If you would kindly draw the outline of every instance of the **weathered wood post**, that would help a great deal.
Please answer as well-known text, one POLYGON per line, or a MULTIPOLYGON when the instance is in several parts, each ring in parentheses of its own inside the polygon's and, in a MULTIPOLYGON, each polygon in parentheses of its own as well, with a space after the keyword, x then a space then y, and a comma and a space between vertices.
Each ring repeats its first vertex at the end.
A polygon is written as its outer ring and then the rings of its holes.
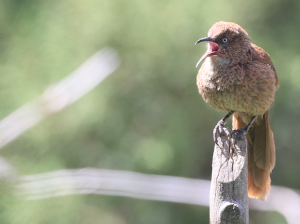
POLYGON ((222 132, 218 137, 218 142, 219 146, 216 144, 214 148, 212 167, 212 174, 210 194, 210 224, 249 224, 248 190, 248 167, 247 146, 247 142, 244 136, 239 139, 235 145, 232 142, 229 129, 223 128, 222 132))

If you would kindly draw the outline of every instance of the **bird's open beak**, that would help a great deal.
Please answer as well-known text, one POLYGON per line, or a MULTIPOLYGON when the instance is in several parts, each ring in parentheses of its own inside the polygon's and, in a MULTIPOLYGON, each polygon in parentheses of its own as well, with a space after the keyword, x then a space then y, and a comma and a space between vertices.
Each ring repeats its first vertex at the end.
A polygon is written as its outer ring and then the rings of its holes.
POLYGON ((219 50, 219 45, 216 43, 214 41, 211 37, 205 37, 200 39, 194 44, 197 44, 201 42, 208 41, 209 43, 208 48, 206 52, 199 60, 196 65, 197 68, 198 66, 204 59, 213 55, 216 55, 219 50))

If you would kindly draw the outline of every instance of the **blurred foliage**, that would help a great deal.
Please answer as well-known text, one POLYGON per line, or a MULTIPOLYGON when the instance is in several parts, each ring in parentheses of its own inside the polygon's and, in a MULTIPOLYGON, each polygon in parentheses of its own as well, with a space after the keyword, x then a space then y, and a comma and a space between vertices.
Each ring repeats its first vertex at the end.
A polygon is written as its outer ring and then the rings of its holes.
MULTIPOLYGON (((90 93, 62 112, 49 118, 4 148, 1 153, 16 169, 19 175, 33 174, 62 169, 89 167, 128 170, 146 173, 210 179, 213 144, 212 130, 217 121, 225 115, 205 103, 198 94, 195 82, 197 71, 195 64, 205 50, 204 46, 194 46, 196 40, 207 35, 208 30, 214 23, 222 20, 238 23, 248 32, 252 42, 265 49, 271 56, 277 70, 281 85, 277 93, 275 105, 271 111, 271 120, 277 148, 277 162, 272 175, 272 184, 300 189, 299 169, 300 119, 300 63, 299 42, 300 2, 295 0, 242 1, 238 0, 225 1, 133 0, 60 0, 47 1, 33 0, 1 0, 0 6, 0 114, 2 118, 42 93, 46 87, 60 80, 75 69, 87 58, 104 46, 110 46, 119 51, 122 61, 120 68, 90 93)), ((71 196, 35 201, 23 201, 9 196, 6 190, 2 192, 0 210, 0 223, 52 223, 151 224, 208 223, 208 208, 203 207, 106 196, 71 196)), ((283 217, 277 213, 255 212, 251 211, 250 223, 286 223, 283 217)))

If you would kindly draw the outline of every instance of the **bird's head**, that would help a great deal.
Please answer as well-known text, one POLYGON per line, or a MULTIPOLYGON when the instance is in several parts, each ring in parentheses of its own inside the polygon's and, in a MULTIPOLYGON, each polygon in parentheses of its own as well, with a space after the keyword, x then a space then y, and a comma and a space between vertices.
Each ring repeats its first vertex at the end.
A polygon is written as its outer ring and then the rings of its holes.
POLYGON ((197 67, 205 58, 210 57, 216 60, 225 60, 231 63, 245 63, 251 59, 250 47, 251 47, 250 39, 247 33, 243 28, 238 25, 234 23, 220 21, 222 22, 215 23, 211 28, 208 33, 208 37, 201 38, 194 44, 197 44, 201 42, 208 41, 206 53, 201 57, 196 66, 197 67))

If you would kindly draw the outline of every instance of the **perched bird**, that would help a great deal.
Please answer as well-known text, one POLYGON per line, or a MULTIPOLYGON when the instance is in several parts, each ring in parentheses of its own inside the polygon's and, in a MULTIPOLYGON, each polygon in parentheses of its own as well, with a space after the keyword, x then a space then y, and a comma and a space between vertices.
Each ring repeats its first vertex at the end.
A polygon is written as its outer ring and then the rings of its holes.
POLYGON ((240 135, 246 135, 248 143, 248 193, 249 197, 258 198, 265 201, 270 190, 270 173, 274 167, 275 163, 275 147, 273 133, 270 125, 269 116, 269 110, 273 105, 275 98, 275 93, 279 86, 279 83, 275 68, 268 54, 261 48, 251 43, 247 32, 241 27, 234 23, 221 21, 213 25, 208 33, 208 37, 201 38, 195 43, 197 44, 204 41, 208 42, 206 52, 199 60, 196 67, 204 60, 197 76, 197 85, 200 93, 205 101, 215 108, 228 113, 224 118, 219 121, 214 130, 214 140, 217 144, 217 135, 221 130, 226 120, 233 114, 233 134, 235 138, 240 135))

